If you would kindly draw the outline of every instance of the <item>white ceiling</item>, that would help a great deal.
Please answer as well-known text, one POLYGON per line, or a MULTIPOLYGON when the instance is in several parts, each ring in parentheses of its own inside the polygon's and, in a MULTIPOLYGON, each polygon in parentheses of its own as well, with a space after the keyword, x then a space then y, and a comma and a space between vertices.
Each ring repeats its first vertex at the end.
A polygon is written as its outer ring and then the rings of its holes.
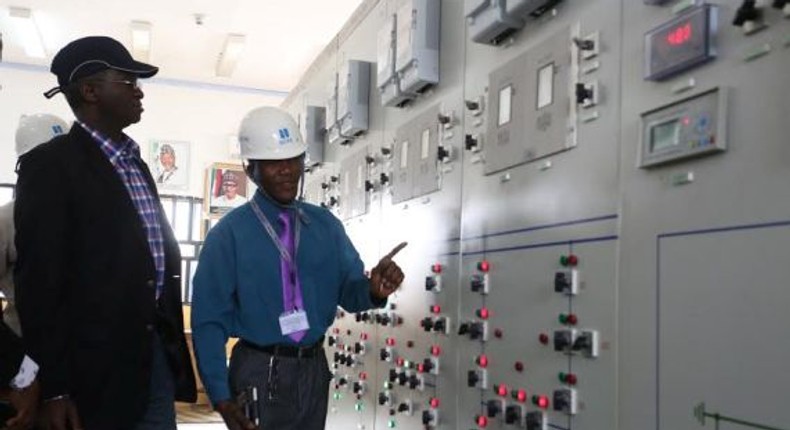
POLYGON ((89 35, 108 35, 131 47, 130 22, 134 20, 149 21, 152 26, 152 47, 149 62, 160 67, 159 78, 287 92, 296 85, 303 72, 339 31, 363 0, 34 0, 0 0, 0 31, 4 37, 3 62, 48 67, 53 55, 70 40, 89 35), (39 25, 48 55, 45 60, 27 57, 14 30, 14 22, 9 16, 10 6, 30 8, 39 25), (228 33, 247 34, 245 50, 231 79, 214 77, 216 61, 228 33), (198 13, 204 15, 203 24, 199 26, 193 16, 198 13))

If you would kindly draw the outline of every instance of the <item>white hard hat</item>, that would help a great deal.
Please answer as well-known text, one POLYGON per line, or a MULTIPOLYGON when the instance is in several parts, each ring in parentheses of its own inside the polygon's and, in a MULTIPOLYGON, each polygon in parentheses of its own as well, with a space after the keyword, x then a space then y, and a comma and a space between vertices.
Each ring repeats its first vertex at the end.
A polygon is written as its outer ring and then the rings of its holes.
POLYGON ((16 132, 16 148, 17 158, 31 150, 40 144, 47 142, 56 136, 67 133, 70 128, 65 121, 55 115, 49 114, 34 114, 21 116, 16 132))
POLYGON ((286 111, 273 107, 259 107, 249 112, 242 120, 239 131, 240 153, 241 157, 248 160, 281 160, 296 157, 305 153, 307 149, 296 122, 286 111))

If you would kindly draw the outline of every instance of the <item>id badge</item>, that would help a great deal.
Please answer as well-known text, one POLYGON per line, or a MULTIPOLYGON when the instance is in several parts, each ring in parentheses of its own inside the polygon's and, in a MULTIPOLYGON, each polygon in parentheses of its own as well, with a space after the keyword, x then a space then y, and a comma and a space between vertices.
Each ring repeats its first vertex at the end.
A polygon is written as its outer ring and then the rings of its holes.
POLYGON ((283 335, 287 336, 293 333, 310 329, 306 313, 304 310, 298 310, 296 311, 283 313, 279 318, 280 327, 283 335))

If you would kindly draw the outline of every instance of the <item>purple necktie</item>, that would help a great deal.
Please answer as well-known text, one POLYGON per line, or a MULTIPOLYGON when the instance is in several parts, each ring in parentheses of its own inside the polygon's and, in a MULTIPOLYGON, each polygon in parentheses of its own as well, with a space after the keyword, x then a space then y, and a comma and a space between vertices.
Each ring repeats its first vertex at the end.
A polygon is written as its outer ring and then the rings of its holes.
MULTIPOLYGON (((291 218, 288 211, 284 211, 279 214, 279 219, 282 225, 282 229, 279 235, 279 239, 284 245, 293 261, 289 261, 281 257, 281 274, 284 311, 287 313, 296 310, 304 310, 301 289, 298 277, 296 272, 295 261, 296 257, 294 247, 294 236, 291 226, 291 218)), ((307 332, 306 330, 289 333, 289 337, 297 343, 304 337, 307 332)))

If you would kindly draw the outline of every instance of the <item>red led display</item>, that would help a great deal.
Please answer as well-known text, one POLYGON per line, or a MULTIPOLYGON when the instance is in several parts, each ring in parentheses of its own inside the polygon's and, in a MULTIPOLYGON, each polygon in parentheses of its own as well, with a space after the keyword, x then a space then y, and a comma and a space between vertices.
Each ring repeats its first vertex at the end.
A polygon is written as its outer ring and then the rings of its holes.
POLYGON ((692 26, 690 22, 688 22, 673 29, 667 34, 666 39, 667 43, 671 46, 680 46, 685 44, 691 40, 692 36, 692 26))

